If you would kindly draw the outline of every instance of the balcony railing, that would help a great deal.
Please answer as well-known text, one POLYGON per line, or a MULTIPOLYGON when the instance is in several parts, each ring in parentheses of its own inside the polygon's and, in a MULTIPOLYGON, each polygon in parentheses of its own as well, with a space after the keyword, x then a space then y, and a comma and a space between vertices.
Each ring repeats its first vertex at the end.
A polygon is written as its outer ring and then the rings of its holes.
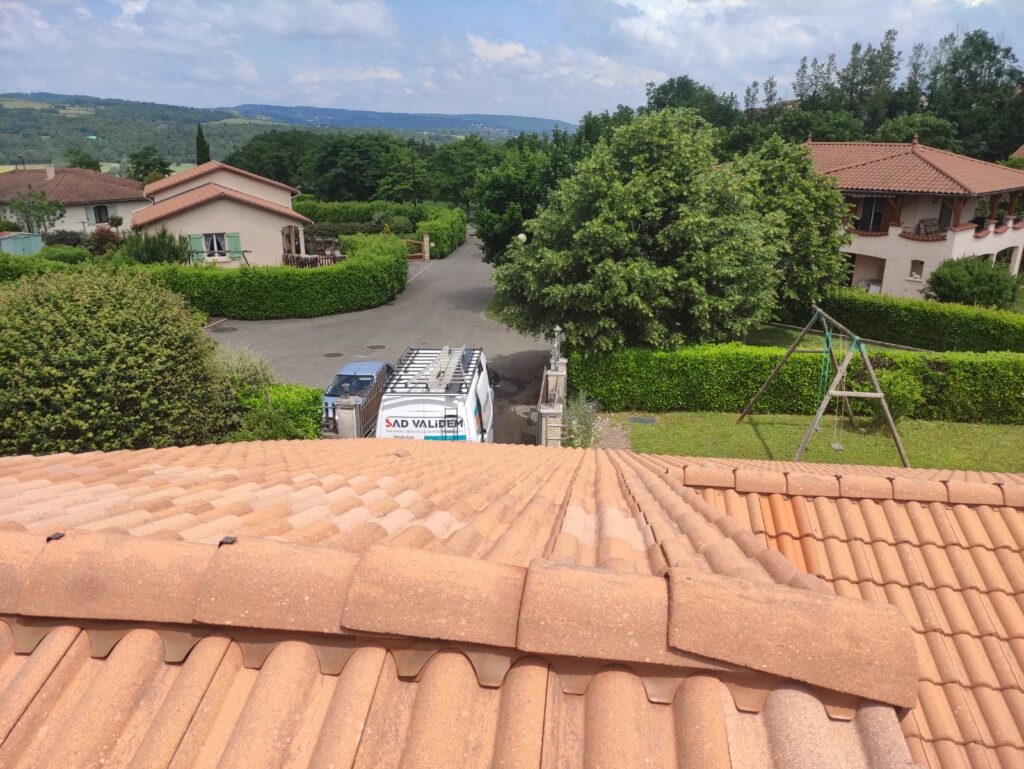
POLYGON ((343 254, 303 254, 286 253, 282 255, 283 265, 302 268, 313 267, 321 267, 333 265, 345 260, 347 257, 343 254))

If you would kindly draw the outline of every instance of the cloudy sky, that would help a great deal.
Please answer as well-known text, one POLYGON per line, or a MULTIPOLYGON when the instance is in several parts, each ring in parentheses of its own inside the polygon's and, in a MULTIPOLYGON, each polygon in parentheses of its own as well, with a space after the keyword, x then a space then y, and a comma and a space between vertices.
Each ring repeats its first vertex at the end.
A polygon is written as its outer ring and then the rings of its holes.
POLYGON ((783 96, 801 55, 823 56, 835 50, 843 61, 852 41, 877 41, 888 27, 900 30, 900 46, 908 53, 913 42, 933 43, 946 32, 984 27, 1024 57, 1024 28, 1019 0, 127 0, 0 0, 0 70, 4 89, 84 94, 199 106, 229 106, 249 102, 417 112, 478 112, 533 115, 576 121, 582 112, 643 103, 645 82, 682 74, 740 94, 750 81, 775 73, 783 96))

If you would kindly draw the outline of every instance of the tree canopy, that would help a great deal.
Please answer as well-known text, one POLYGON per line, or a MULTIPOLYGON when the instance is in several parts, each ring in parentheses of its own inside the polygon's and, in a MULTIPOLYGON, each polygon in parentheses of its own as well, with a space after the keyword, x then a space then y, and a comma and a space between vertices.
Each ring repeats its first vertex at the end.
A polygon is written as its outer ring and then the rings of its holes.
POLYGON ((25 231, 45 234, 58 221, 65 215, 65 206, 59 201, 49 199, 44 192, 35 189, 30 186, 26 190, 14 196, 7 204, 8 211, 25 231))
POLYGON ((718 132, 694 112, 669 109, 641 117, 616 129, 557 186, 530 226, 533 236, 529 243, 514 245, 495 273, 495 282, 514 326, 527 333, 549 333, 557 323, 563 327, 571 344, 603 352, 628 344, 668 349, 686 341, 719 341, 736 338, 772 315, 778 278, 775 268, 784 221, 779 213, 762 214, 745 172, 728 164, 718 166, 714 152, 718 132))
POLYGON ((147 145, 128 156, 127 171, 126 175, 130 178, 140 181, 149 182, 166 176, 171 173, 170 163, 160 155, 155 147, 147 145))
POLYGON ((101 164, 94 156, 82 149, 77 147, 73 147, 66 150, 64 154, 65 163, 65 167, 74 168, 80 168, 97 171, 101 171, 101 164))
POLYGON ((196 166, 211 161, 210 146, 204 135, 201 124, 197 124, 195 141, 196 143, 196 166))

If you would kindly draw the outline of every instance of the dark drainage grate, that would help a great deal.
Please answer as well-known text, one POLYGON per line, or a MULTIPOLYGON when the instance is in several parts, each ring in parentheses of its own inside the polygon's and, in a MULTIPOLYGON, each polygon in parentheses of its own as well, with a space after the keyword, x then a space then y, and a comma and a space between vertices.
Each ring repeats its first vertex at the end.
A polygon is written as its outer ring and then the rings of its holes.
POLYGON ((237 327, 233 327, 224 325, 219 325, 209 330, 212 333, 229 333, 237 331, 237 327))
POLYGON ((337 358, 342 357, 345 353, 337 352, 326 353, 323 357, 328 358, 337 358))
POLYGON ((628 422, 636 424, 656 424, 657 422, 656 417, 635 416, 626 418, 628 422))
POLYGON ((385 349, 387 345, 379 344, 374 344, 370 345, 366 345, 366 349, 371 350, 378 350, 385 349))

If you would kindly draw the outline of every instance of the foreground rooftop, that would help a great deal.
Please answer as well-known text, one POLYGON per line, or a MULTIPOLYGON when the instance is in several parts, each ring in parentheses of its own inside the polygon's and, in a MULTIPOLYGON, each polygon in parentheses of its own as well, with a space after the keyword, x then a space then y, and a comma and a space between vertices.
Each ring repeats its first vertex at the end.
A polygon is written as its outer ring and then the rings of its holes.
POLYGON ((657 457, 626 452, 361 440, 258 443, 0 460, 0 766, 383 766, 1020 767, 1024 758, 1024 476, 657 457))

